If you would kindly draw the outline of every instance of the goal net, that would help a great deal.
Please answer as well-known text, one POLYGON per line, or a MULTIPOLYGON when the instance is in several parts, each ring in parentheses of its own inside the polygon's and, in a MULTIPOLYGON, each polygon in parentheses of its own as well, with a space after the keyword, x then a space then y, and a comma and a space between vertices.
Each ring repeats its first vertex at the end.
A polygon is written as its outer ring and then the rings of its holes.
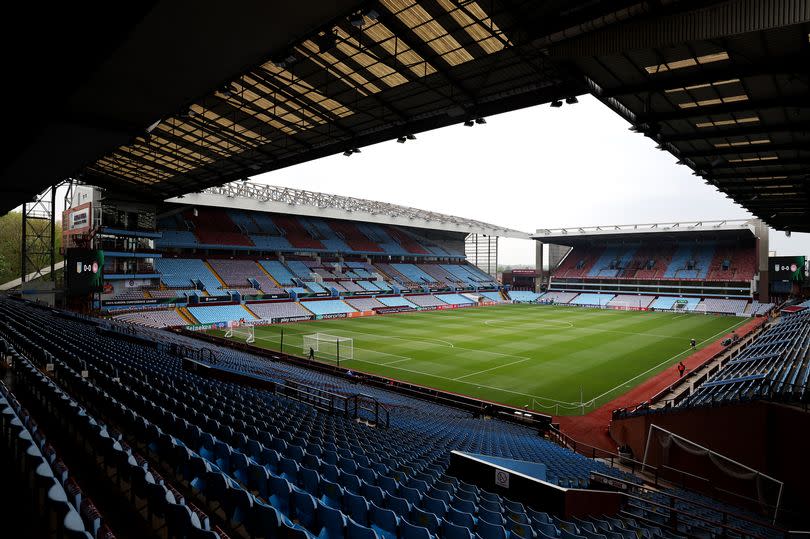
POLYGON ((255 326, 247 324, 238 324, 230 326, 224 337, 242 340, 249 344, 255 343, 255 326))
POLYGON ((310 348, 321 357, 347 359, 353 359, 353 339, 351 338, 323 333, 316 333, 314 334, 304 335, 302 348, 305 355, 309 355, 310 348))

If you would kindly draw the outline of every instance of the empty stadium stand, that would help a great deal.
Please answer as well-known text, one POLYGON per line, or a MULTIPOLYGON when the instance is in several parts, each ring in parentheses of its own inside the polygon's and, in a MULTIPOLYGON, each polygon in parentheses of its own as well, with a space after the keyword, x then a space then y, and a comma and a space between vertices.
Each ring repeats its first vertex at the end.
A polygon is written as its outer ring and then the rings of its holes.
POLYGON ((693 311, 700 304, 701 298, 685 297, 680 297, 662 296, 657 298, 651 303, 650 307, 654 309, 667 310, 675 310, 676 308, 680 308, 680 310, 693 311))
POLYGON ((412 302, 407 298, 399 296, 393 297, 379 297, 378 300, 386 306, 389 307, 398 307, 417 308, 416 304, 412 302))
POLYGON ((748 304, 748 301, 743 299, 729 299, 705 298, 702 303, 703 308, 708 312, 722 314, 736 314, 743 315, 748 304))
POLYGON ((174 309, 163 309, 159 310, 148 310, 122 314, 114 317, 122 321, 134 323, 150 327, 159 328, 187 325, 189 322, 184 318, 174 309))
POLYGON ((326 315, 352 313, 357 311, 345 302, 340 300, 313 300, 311 301, 302 302, 302 306, 316 315, 326 315))
POLYGON ((271 217, 274 224, 283 234, 287 240, 293 247, 301 249, 324 250, 325 247, 320 240, 313 238, 311 234, 302 225, 295 216, 280 215, 276 214, 271 217))
POLYGON ((281 286, 294 286, 293 275, 285 265, 279 261, 275 260, 260 260, 259 263, 270 276, 281 286))
POLYGON ((649 307, 655 298, 654 296, 634 295, 627 295, 617 294, 606 304, 611 307, 622 307, 643 309, 649 307))
POLYGON ((408 295, 407 300, 420 307, 432 307, 443 306, 447 304, 433 295, 408 295))
POLYGON ((200 324, 208 324, 221 322, 236 321, 243 319, 251 320, 255 318, 252 314, 241 305, 211 305, 213 306, 195 307, 189 307, 188 310, 200 324))
POLYGON ((541 295, 540 299, 544 301, 551 302, 558 304, 567 304, 571 302, 578 294, 574 292, 570 292, 550 291, 541 295))
MULTIPOLYGON (((529 428, 496 420, 476 419, 457 410, 370 386, 362 389, 395 411, 388 428, 371 428, 341 414, 328 413, 277 392, 206 378, 182 368, 181 359, 166 352, 168 341, 187 345, 195 341, 145 328, 142 341, 116 337, 116 331, 99 332, 95 320, 59 316, 52 311, 0 299, 0 336, 19 348, 18 382, 37 389, 35 398, 46 406, 64 403, 56 419, 65 424, 101 426, 80 431, 89 434, 90 446, 102 448, 100 464, 117 472, 154 511, 167 524, 169 537, 191 536, 225 539, 222 527, 252 536, 313 538, 374 537, 500 537, 684 537, 719 531, 731 521, 745 533, 774 538, 777 531, 748 518, 729 517, 720 505, 696 507, 690 493, 674 498, 672 493, 658 491, 632 499, 619 515, 564 519, 544 512, 544 506, 528 506, 447 475, 450 449, 545 463, 549 482, 567 487, 587 487, 592 471, 638 484, 636 477, 541 438, 529 428), (54 382, 34 370, 29 355, 42 367, 45 356, 54 363, 54 382), (84 412, 83 406, 104 411, 108 425, 84 412), (91 383, 79 373, 88 370, 91 383)), ((283 384, 287 380, 350 395, 356 390, 352 381, 292 365, 266 361, 236 350, 214 346, 211 367, 262 375, 283 384)))
POLYGON ((488 300, 498 303, 502 303, 506 301, 504 299, 499 292, 481 292, 481 295, 488 300))
POLYGON ((382 307, 386 306, 378 300, 374 298, 349 298, 345 300, 345 304, 346 303, 355 309, 359 311, 368 311, 382 307))
POLYGON ((163 257, 155 259, 156 270, 161 274, 161 280, 166 287, 173 288, 194 288, 195 283, 199 283, 209 295, 227 295, 226 291, 221 288, 222 284, 202 259, 169 258, 163 257))
POLYGON ((275 294, 283 292, 253 260, 225 259, 217 259, 209 258, 208 261, 211 267, 225 284, 227 287, 243 289, 256 289, 268 294, 275 294))
POLYGON ((808 383, 810 379, 810 310, 793 314, 784 314, 782 318, 722 369, 702 383, 680 406, 694 406, 729 401, 738 401, 759 398, 792 401, 806 401, 808 397, 808 383))
POLYGON ((572 305, 589 306, 605 306, 614 298, 614 294, 602 294, 584 293, 579 295, 568 303, 572 305))
POLYGON ((311 317, 311 313, 303 307, 297 302, 283 301, 281 302, 272 302, 254 303, 248 304, 248 308, 260 319, 266 320, 289 319, 307 318, 311 317))
POLYGON ((455 305, 473 305, 477 303, 474 300, 461 294, 438 294, 434 297, 436 297, 448 304, 455 305))
POLYGON ((519 302, 532 302, 537 300, 540 296, 540 294, 534 292, 528 291, 520 291, 510 290, 507 294, 512 301, 519 302))
POLYGON ((184 212, 183 216, 192 226, 192 230, 200 244, 216 245, 252 246, 253 244, 249 237, 236 225, 226 210, 218 208, 203 207, 194 210, 184 212))

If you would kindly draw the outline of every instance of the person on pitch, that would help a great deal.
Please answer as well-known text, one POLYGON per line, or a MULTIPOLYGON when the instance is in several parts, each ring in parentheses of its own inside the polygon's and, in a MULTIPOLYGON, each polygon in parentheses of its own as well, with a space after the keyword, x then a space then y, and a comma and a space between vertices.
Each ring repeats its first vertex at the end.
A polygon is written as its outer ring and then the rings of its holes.
POLYGON ((686 369, 685 365, 681 360, 678 364, 677 369, 679 374, 679 378, 683 377, 684 373, 686 369))
POLYGON ((309 349, 309 354, 308 358, 311 360, 314 360, 315 358, 315 352, 312 346, 309 349))

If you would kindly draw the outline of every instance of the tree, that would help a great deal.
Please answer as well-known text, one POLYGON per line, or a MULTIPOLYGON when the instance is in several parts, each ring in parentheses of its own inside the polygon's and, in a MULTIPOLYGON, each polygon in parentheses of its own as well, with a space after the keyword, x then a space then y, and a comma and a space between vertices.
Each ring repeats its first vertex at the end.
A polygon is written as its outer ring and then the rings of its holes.
MULTIPOLYGON (((5 283, 20 276, 22 227, 22 212, 10 212, 0 217, 0 283, 5 283)), ((55 227, 56 241, 56 263, 62 259, 61 250, 61 222, 57 222, 55 227)))

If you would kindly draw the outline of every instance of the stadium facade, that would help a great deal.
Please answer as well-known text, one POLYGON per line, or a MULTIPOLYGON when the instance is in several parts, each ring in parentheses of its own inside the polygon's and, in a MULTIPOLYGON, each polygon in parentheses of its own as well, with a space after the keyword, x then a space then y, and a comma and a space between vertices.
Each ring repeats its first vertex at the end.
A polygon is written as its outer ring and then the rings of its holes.
POLYGON ((769 266, 768 227, 758 219, 576 227, 552 230, 540 228, 533 237, 538 241, 538 249, 545 243, 572 248, 553 268, 547 286, 549 291, 564 292, 583 292, 657 296, 696 296, 705 298, 738 299, 768 301, 769 266))
MULTIPOLYGON (((88 188, 76 189, 72 207, 65 211, 64 244, 69 253, 79 247, 102 260, 103 286, 94 290, 92 307, 130 320, 159 325, 205 325, 259 320, 268 323, 306 318, 348 316, 407 309, 450 308, 472 305, 501 298, 495 277, 497 269, 497 241, 500 236, 528 239, 528 234, 469 219, 361 199, 241 182, 151 205, 108 197, 101 191, 88 188), (467 262, 468 255, 479 266, 467 262)), ((78 296, 89 289, 70 287, 69 295, 78 296)), ((68 273, 75 271, 75 264, 69 264, 68 273)))

